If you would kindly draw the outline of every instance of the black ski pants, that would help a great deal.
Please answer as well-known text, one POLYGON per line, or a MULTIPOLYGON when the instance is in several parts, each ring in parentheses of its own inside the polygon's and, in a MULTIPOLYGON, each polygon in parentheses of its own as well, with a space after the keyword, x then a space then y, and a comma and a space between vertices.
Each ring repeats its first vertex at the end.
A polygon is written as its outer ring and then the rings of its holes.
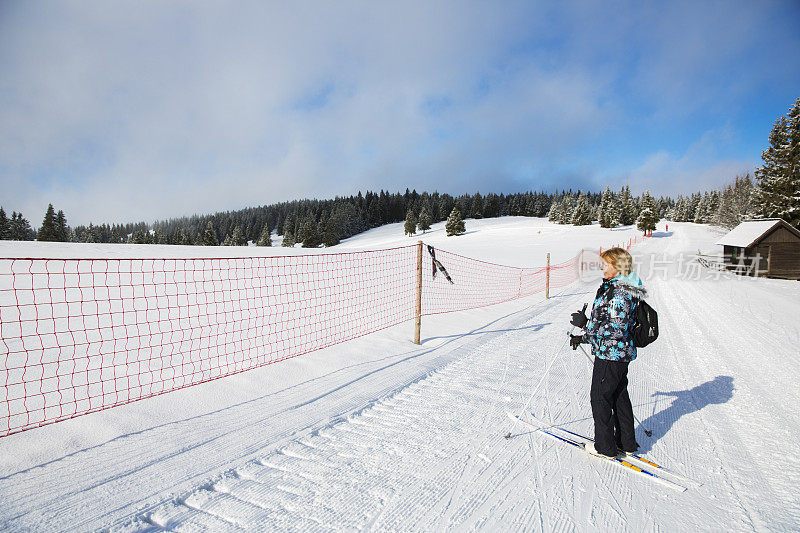
POLYGON ((634 421, 632 407, 627 388, 628 362, 606 360, 601 358, 595 357, 593 369, 590 399, 595 428, 595 447, 598 452, 608 455, 617 455, 617 447, 627 451, 636 451, 638 447, 634 432, 634 421))

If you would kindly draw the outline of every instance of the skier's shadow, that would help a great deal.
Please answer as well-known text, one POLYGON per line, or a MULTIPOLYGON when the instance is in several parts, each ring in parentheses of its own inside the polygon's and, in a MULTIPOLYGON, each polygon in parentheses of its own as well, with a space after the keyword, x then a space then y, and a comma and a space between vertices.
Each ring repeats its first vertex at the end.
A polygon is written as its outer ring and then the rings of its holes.
POLYGON ((718 376, 714 379, 687 390, 664 392, 655 392, 652 396, 671 396, 675 398, 667 408, 655 413, 641 422, 640 427, 646 428, 652 431, 652 437, 636 438, 640 445, 639 452, 644 454, 651 451, 653 444, 669 432, 675 422, 683 416, 701 410, 711 404, 720 404, 728 402, 733 397, 733 378, 729 376, 718 376))

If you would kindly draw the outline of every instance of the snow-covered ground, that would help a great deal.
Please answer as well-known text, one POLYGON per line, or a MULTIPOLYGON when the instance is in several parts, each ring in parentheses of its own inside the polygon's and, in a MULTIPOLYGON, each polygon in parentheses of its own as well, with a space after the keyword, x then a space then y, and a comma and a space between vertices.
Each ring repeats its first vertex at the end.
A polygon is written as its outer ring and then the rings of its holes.
MULTIPOLYGON (((513 428, 506 411, 519 411, 536 385, 542 383, 528 410, 540 420, 592 434, 588 396, 590 365, 582 354, 564 348, 569 314, 593 298, 597 280, 579 281, 545 299, 541 294, 491 307, 423 318, 422 346, 412 344, 412 322, 306 355, 230 377, 0 439, 0 528, 11 530, 93 530, 101 528, 144 530, 470 530, 793 530, 800 521, 800 467, 798 410, 800 282, 719 276, 689 261, 688 254, 719 252, 714 243, 723 231, 701 225, 662 222, 653 237, 634 247, 654 307, 659 311, 661 337, 631 365, 630 390, 636 413, 651 439, 637 426, 637 437, 645 455, 702 483, 681 494, 518 425, 509 440, 501 437, 513 428)), ((543 265, 547 251, 555 263, 573 257, 576 251, 626 243, 635 230, 553 225, 543 219, 507 218, 467 222, 468 234, 447 239, 440 223, 420 238, 435 246, 475 258, 517 266, 543 265)), ((0 243, 0 257, 127 257, 320 253, 308 250, 0 243)), ((401 223, 373 230, 338 245, 341 250, 380 248, 416 241, 421 236, 403 237, 401 223)))

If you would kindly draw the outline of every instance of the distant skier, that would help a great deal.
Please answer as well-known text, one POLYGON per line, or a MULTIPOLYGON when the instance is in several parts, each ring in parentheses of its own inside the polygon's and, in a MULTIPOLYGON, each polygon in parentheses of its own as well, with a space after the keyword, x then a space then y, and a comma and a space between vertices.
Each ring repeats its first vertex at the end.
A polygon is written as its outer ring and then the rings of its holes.
POLYGON ((590 343, 595 357, 591 384, 590 399, 595 428, 595 444, 587 444, 586 450, 596 455, 612 457, 623 452, 635 452, 638 448, 634 432, 634 420, 632 407, 627 388, 628 364, 637 357, 630 330, 634 322, 634 309, 638 302, 646 297, 646 291, 639 276, 632 270, 632 256, 623 248, 612 248, 600 254, 604 280, 596 294, 590 318, 582 311, 571 314, 571 325, 586 329, 583 335, 571 335, 570 344, 575 351, 581 343, 590 343))

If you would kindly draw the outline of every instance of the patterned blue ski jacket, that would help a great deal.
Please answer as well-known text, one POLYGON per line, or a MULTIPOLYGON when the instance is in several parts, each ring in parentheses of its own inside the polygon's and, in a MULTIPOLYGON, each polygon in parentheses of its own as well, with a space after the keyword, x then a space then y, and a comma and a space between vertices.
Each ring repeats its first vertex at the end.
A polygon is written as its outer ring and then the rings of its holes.
POLYGON ((633 361, 637 355, 630 330, 634 322, 634 314, 635 306, 648 294, 637 274, 632 273, 627 276, 619 275, 609 280, 604 279, 596 294, 590 317, 586 325, 585 339, 591 344, 593 356, 603 359, 617 361, 633 361))

